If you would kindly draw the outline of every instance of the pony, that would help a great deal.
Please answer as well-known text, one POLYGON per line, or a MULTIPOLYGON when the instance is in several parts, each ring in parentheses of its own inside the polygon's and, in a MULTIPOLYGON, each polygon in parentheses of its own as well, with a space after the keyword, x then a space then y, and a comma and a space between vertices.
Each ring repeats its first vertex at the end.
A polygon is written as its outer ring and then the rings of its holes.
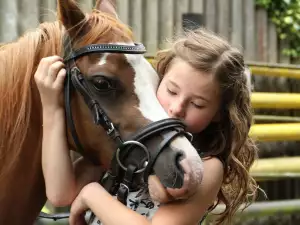
MULTIPOLYGON (((77 49, 92 44, 111 43, 132 46, 134 41, 131 30, 119 20, 114 5, 108 0, 98 0, 90 14, 85 15, 73 0, 57 0, 57 21, 51 23, 47 22, 40 24, 38 28, 27 32, 14 42, 4 44, 0 48, 0 159, 0 224, 23 225, 32 225, 46 201, 45 186, 41 165, 42 119, 42 107, 38 91, 33 76, 40 61, 47 56, 64 54, 64 37, 69 36, 72 49, 77 49)), ((93 86, 95 96, 117 129, 122 137, 128 137, 149 124, 169 117, 160 105, 156 97, 156 90, 159 82, 159 78, 156 72, 149 62, 141 55, 118 53, 100 53, 95 52, 81 56, 76 60, 76 64, 84 76, 93 86), (110 88, 111 82, 115 83, 117 91, 108 92, 103 97, 103 90, 97 91, 97 89, 110 88)), ((182 184, 192 193, 201 181, 202 171, 202 162, 196 150, 185 136, 177 135, 169 141, 153 165, 153 169, 165 186, 173 187, 174 178, 180 175, 182 184)), ((116 147, 103 128, 93 123, 89 108, 80 94, 75 91, 72 95, 71 107, 75 128, 85 153, 104 168, 109 168, 113 157, 116 151, 116 147)), ((78 151, 69 128, 67 134, 70 150, 78 151)), ((158 145, 163 136, 156 135, 156 139, 152 140, 151 152, 158 145)))

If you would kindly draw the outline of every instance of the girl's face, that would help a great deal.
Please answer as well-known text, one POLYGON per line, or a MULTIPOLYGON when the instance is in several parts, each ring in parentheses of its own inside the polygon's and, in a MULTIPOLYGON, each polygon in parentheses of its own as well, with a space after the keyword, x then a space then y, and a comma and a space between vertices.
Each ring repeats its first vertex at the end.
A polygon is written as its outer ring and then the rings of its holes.
POLYGON ((175 59, 170 66, 159 86, 157 92, 157 96, 158 100, 170 117, 181 119, 187 124, 187 131, 194 133, 198 133, 202 131, 213 121, 217 121, 219 116, 220 101, 221 97, 219 93, 219 85, 214 79, 213 75, 209 73, 199 71, 190 66, 188 63, 180 59, 175 59))

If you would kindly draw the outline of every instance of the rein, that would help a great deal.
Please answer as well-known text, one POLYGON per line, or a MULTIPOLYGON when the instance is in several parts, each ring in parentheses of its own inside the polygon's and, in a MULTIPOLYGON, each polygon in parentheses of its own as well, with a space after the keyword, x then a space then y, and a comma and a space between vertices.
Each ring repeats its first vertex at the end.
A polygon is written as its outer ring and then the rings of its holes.
MULTIPOLYGON (((98 101, 94 98, 88 87, 87 82, 76 64, 75 60, 85 55, 92 53, 109 53, 132 54, 144 54, 146 50, 143 44, 135 43, 131 46, 127 45, 109 44, 94 44, 86 46, 76 50, 72 50, 70 38, 67 36, 64 43, 65 53, 64 62, 66 66, 67 74, 64 91, 65 105, 67 123, 78 152, 95 164, 97 163, 93 158, 86 154, 76 131, 71 108, 71 96, 74 91, 78 91, 81 95, 91 112, 94 124, 102 127, 106 133, 114 142, 117 148, 112 160, 110 169, 106 173, 101 180, 101 184, 111 195, 117 195, 117 199, 121 202, 126 205, 128 193, 132 189, 132 185, 136 175, 140 174, 145 183, 152 172, 156 160, 165 147, 175 138, 179 136, 185 136, 191 140, 191 134, 185 132, 185 126, 183 122, 177 119, 169 118, 151 123, 135 133, 132 137, 126 140, 122 139, 118 131, 111 120, 105 112, 98 101), (142 168, 140 168, 134 163, 130 163, 126 166, 124 162, 128 155, 134 149, 139 149, 145 154, 146 160, 142 168), (143 143, 156 136, 160 135, 163 139, 157 147, 150 151, 143 143)), ((41 212, 39 217, 56 220, 70 217, 68 213, 50 215, 46 213, 41 212)), ((183 185, 181 179, 175 180, 175 187, 179 188, 183 185)))

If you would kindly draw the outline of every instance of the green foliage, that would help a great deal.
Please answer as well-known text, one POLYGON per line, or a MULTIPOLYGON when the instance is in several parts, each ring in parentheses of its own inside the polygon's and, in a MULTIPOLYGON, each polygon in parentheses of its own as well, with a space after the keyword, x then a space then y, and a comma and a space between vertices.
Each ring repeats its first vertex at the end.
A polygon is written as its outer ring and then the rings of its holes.
POLYGON ((261 7, 263 7, 267 10, 269 18, 276 24, 276 28, 280 39, 287 40, 290 44, 289 48, 283 50, 283 54, 287 55, 293 58, 300 58, 300 0, 256 0, 256 4, 261 7))

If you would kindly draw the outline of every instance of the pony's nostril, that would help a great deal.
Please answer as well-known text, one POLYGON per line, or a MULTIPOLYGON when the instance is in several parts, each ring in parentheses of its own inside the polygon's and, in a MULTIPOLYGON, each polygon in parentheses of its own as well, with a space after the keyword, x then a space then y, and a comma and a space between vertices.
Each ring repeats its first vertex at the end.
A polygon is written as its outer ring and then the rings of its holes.
POLYGON ((180 172, 184 174, 184 169, 182 167, 180 162, 185 159, 185 156, 183 152, 178 152, 176 155, 175 159, 175 163, 177 168, 180 172))
POLYGON ((180 167, 183 172, 183 174, 191 174, 192 172, 192 168, 188 159, 184 158, 180 161, 179 165, 180 163, 180 167))

